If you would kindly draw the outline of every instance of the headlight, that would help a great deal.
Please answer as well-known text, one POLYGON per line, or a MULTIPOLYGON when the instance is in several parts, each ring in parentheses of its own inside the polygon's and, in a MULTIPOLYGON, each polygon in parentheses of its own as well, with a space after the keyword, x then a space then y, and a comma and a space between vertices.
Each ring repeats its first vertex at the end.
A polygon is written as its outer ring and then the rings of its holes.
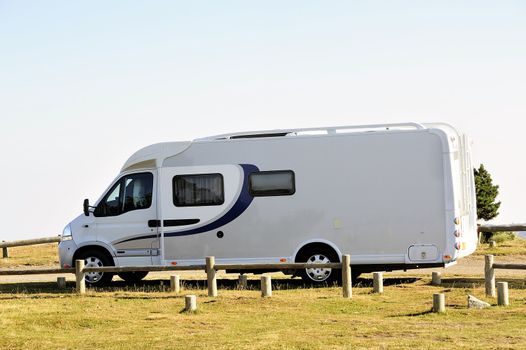
POLYGON ((72 238, 72 233, 70 224, 68 224, 64 229, 62 235, 62 240, 71 240, 72 238))

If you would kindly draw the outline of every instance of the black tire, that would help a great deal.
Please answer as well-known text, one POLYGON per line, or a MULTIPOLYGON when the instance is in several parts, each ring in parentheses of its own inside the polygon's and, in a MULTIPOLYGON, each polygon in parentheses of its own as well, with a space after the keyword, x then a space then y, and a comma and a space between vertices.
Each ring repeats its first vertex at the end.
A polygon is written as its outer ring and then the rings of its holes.
POLYGON ((119 273, 118 276, 126 282, 129 283, 136 283, 140 281, 148 275, 148 271, 138 271, 134 272, 129 272, 119 273))
MULTIPOLYGON (((99 267, 108 266, 114 266, 114 262, 112 258, 108 254, 97 249, 91 249, 80 253, 75 259, 81 259, 85 261, 85 266, 101 266, 99 267)), ((109 284, 113 278, 113 274, 105 272, 106 273, 87 273, 85 279, 87 286, 103 286, 109 284)))
MULTIPOLYGON (((312 285, 330 285, 341 282, 341 269, 301 269, 298 273, 305 283, 312 285)), ((325 245, 315 245, 302 250, 298 255, 295 262, 303 262, 336 263, 340 262, 338 254, 331 248, 325 245)))

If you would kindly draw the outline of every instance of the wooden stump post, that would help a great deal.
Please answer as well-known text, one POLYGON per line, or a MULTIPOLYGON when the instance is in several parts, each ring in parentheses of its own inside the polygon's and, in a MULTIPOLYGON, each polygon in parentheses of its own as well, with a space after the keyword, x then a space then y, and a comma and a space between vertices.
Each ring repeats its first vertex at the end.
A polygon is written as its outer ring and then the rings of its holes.
POLYGON ((350 259, 350 255, 346 254, 342 256, 342 281, 343 297, 346 298, 352 298, 352 285, 351 274, 350 259))
POLYGON ((271 276, 267 275, 263 275, 262 277, 261 275, 261 296, 264 297, 271 297, 272 295, 272 291, 271 276))
POLYGON ((186 295, 185 298, 185 306, 184 311, 187 312, 194 312, 197 310, 197 306, 196 295, 186 295))
POLYGON ((373 272, 373 292, 375 293, 379 293, 379 294, 383 293, 384 289, 383 288, 383 273, 381 272, 373 272))
POLYGON ((66 281, 65 277, 57 277, 57 284, 59 289, 63 289, 66 288, 66 281))
POLYGON ((498 290, 497 297, 498 305, 501 306, 508 306, 509 304, 508 282, 497 282, 497 292, 498 290))
POLYGON ((247 289, 248 283, 248 276, 244 274, 240 274, 238 280, 238 289, 247 289))
POLYGON ((7 247, 3 247, 3 258, 9 258, 8 248, 7 247))
POLYGON ((178 275, 173 275, 171 276, 170 277, 170 289, 172 292, 179 293, 181 289, 180 284, 180 276, 178 275))
POLYGON ((441 274, 442 273, 434 271, 436 272, 432 272, 432 280, 431 284, 437 286, 441 285, 441 274))
POLYGON ((496 296, 495 289, 495 272, 493 267, 494 261, 494 256, 492 255, 485 255, 485 291, 487 296, 494 297, 496 296))
POLYGON ((83 271, 85 264, 84 260, 76 260, 75 267, 76 273, 75 271, 76 279, 76 292, 80 294, 85 294, 86 290, 85 277, 85 273, 83 273, 83 271))
POLYGON ((206 258, 206 270, 207 276, 208 292, 208 296, 213 297, 217 297, 218 294, 217 289, 217 282, 215 266, 215 257, 211 256, 207 257, 206 258))
POLYGON ((445 312, 445 294, 441 293, 435 293, 437 294, 433 294, 433 306, 432 311, 435 313, 441 313, 445 312))

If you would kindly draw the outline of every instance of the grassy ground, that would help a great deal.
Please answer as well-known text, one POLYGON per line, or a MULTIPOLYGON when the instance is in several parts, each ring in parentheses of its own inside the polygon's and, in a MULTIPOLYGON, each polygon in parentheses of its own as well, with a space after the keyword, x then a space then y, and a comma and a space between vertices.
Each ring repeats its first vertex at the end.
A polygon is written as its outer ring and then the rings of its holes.
POLYGON ((208 298, 203 287, 189 281, 183 294, 175 295, 162 289, 158 281, 149 281, 138 287, 115 287, 78 296, 72 292, 73 284, 68 285, 69 291, 58 292, 53 284, 1 285, 0 290, 0 349, 74 349, 95 348, 122 349, 200 349, 205 348, 228 349, 346 349, 354 348, 393 349, 459 348, 464 349, 518 349, 526 345, 526 292, 524 280, 511 281, 511 306, 476 310, 466 308, 466 295, 472 294, 493 304, 496 300, 485 298, 481 279, 470 278, 461 280, 445 280, 444 287, 429 286, 429 279, 387 279, 384 295, 371 294, 370 280, 363 278, 353 291, 353 300, 342 299, 340 287, 304 288, 296 281, 274 281, 274 296, 265 300, 260 297, 257 280, 251 281, 252 290, 236 291, 231 281, 221 281, 219 298, 208 298), (447 314, 431 314, 432 294, 438 292, 446 293, 447 314), (181 313, 184 303, 183 297, 185 293, 197 294, 199 311, 195 314, 181 313))
MULTIPOLYGON (((111 287, 88 292, 87 296, 78 296, 73 292, 74 284, 69 282, 67 290, 56 290, 56 283, 5 283, 0 285, 0 349, 83 349, 87 348, 130 349, 200 349, 205 348, 228 349, 417 349, 446 348, 475 349, 526 349, 526 278, 505 276, 510 285, 510 307, 497 307, 493 298, 485 298, 482 275, 444 276, 442 287, 430 286, 429 275, 419 278, 398 278, 391 275, 385 282, 385 294, 379 295, 371 294, 370 275, 356 282, 353 300, 343 300, 340 287, 305 288, 299 280, 282 279, 273 281, 274 294, 272 298, 262 299, 258 290, 259 282, 255 279, 250 280, 249 290, 236 290, 234 280, 219 280, 219 298, 207 298, 203 281, 185 280, 185 291, 178 296, 165 290, 168 280, 149 280, 137 286, 130 287, 118 282, 111 287), (443 314, 430 313, 433 293, 446 293, 447 313, 443 314), (199 311, 194 314, 182 313, 184 294, 197 294, 199 311), (492 308, 481 310, 467 309, 467 294, 471 294, 492 304, 492 308)), ((10 249, 11 258, 3 259, 1 267, 19 267, 29 264, 45 266, 56 265, 56 244, 10 249)), ((526 249, 526 240, 503 242, 493 249, 481 244, 478 255, 489 253, 521 256, 526 249)))
POLYGON ((12 247, 8 248, 9 258, 5 259, 0 259, 0 268, 15 267, 26 267, 31 266, 35 267, 46 266, 58 266, 58 248, 57 243, 48 243, 50 244, 45 244, 33 246, 12 247))
POLYGON ((480 244, 476 251, 473 255, 479 255, 492 254, 497 256, 501 256, 505 255, 510 256, 526 256, 526 239, 518 238, 511 240, 507 240, 502 242, 498 242, 496 248, 490 248, 488 244, 480 244))

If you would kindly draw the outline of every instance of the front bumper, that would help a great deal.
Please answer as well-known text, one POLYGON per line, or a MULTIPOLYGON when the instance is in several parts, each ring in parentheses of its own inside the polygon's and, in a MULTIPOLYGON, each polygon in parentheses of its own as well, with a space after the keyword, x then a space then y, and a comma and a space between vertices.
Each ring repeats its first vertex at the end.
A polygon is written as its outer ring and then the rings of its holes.
POLYGON ((60 242, 58 246, 59 263, 61 268, 68 268, 73 267, 73 256, 76 250, 77 250, 77 246, 73 240, 72 239, 70 240, 65 240, 60 242))

